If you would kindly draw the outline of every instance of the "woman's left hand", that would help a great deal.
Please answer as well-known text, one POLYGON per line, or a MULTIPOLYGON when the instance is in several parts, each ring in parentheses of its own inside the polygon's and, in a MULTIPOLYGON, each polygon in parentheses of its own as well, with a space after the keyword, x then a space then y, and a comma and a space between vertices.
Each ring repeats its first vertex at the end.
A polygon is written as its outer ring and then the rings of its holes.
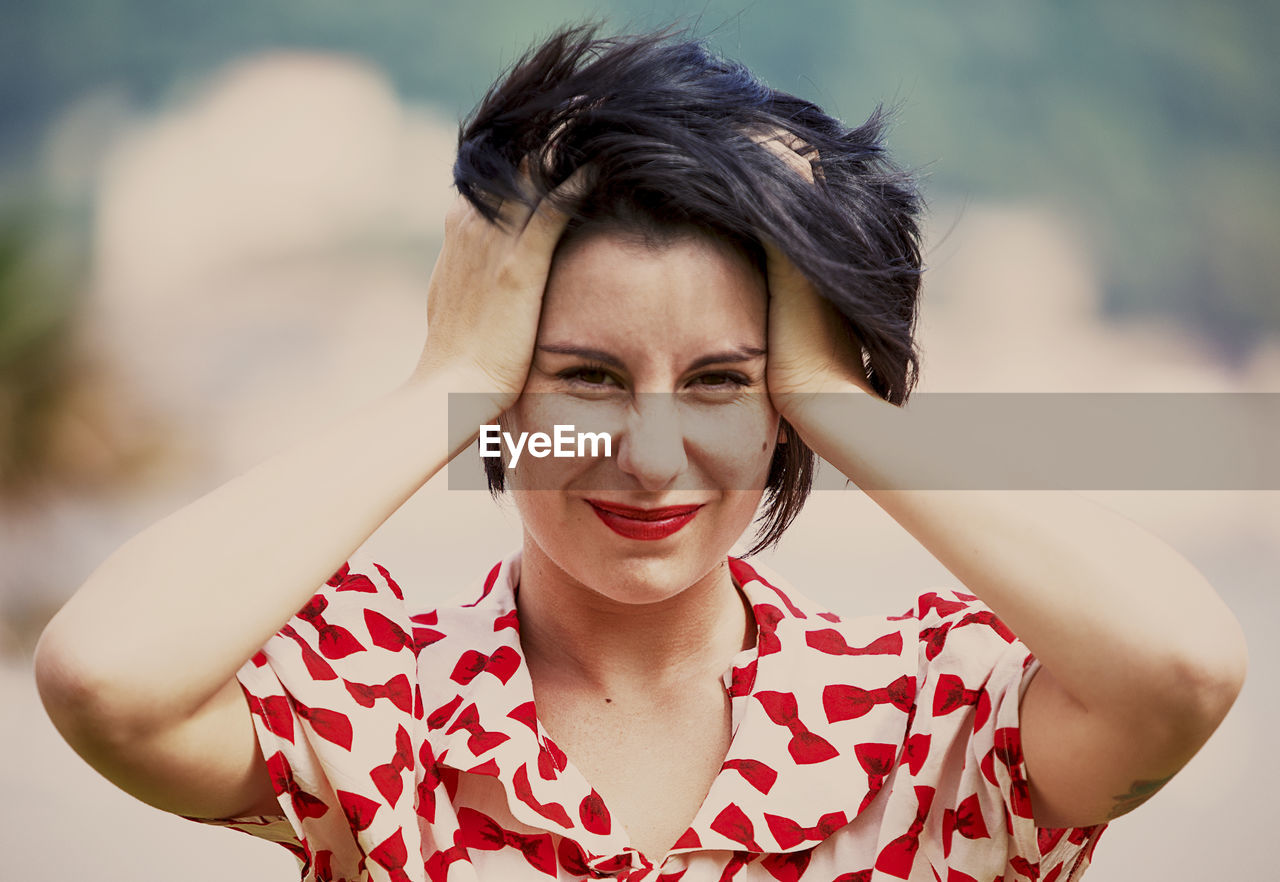
MULTIPOLYGON (((861 348, 836 308, 820 296, 810 281, 774 243, 765 242, 769 293, 767 386, 775 408, 794 425, 801 404, 819 394, 859 390, 871 392, 863 364, 861 348)), ((811 185, 816 185, 812 162, 799 152, 805 145, 788 132, 778 130, 762 134, 756 138, 756 143, 770 151, 811 185)))
POLYGON ((786 255, 771 243, 766 243, 769 297, 766 383, 773 404, 782 416, 795 424, 805 403, 814 401, 817 395, 831 393, 872 392, 865 374, 861 349, 834 306, 820 297, 811 283, 786 255))

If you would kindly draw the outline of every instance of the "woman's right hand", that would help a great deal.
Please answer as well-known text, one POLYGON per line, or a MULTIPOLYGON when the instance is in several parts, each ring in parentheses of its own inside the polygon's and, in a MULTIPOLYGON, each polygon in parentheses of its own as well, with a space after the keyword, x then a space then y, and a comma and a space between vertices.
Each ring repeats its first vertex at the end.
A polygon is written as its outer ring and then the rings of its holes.
POLYGON ((446 216, 444 242, 430 281, 428 297, 428 338, 411 382, 442 377, 459 392, 484 393, 496 415, 514 403, 523 388, 531 362, 543 298, 554 250, 568 218, 548 197, 532 209, 521 203, 508 201, 500 208, 500 223, 491 222, 460 194, 446 216))

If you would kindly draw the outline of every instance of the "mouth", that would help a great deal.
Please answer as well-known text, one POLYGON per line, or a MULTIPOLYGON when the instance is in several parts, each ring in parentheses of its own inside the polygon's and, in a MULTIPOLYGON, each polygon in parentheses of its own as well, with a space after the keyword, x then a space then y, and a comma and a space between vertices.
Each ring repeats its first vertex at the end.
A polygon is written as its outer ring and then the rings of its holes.
POLYGON ((693 519, 702 505, 687 505, 656 508, 642 508, 588 499, 588 503, 603 523, 616 533, 626 538, 645 541, 659 540, 672 535, 681 529, 693 519))

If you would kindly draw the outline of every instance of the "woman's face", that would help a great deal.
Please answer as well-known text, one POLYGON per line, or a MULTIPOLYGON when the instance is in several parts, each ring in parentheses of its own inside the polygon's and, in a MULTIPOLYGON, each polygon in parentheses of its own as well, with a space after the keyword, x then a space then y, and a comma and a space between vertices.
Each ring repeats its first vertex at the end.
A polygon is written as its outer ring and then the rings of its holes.
POLYGON ((552 432, 557 425, 610 434, 613 455, 533 458, 526 453, 506 475, 524 524, 526 562, 533 558, 577 584, 622 603, 653 603, 676 595, 713 571, 751 523, 762 495, 779 432, 779 419, 765 387, 767 294, 764 279, 744 256, 717 239, 692 233, 655 246, 610 230, 578 238, 558 256, 548 281, 534 356, 524 393, 502 422, 506 432, 552 432))

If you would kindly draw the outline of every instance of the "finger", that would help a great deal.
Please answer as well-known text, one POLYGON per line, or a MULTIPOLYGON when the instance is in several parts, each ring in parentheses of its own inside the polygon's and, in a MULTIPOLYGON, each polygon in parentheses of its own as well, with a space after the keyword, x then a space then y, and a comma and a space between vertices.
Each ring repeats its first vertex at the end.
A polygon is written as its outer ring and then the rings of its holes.
POLYGON ((766 255, 766 269, 770 293, 785 296, 799 287, 807 287, 811 284, 790 258, 773 241, 765 240, 763 244, 766 255))
POLYGON ((529 160, 526 155, 520 162, 516 179, 517 196, 501 200, 498 205, 496 211, 500 225, 505 229, 518 235, 525 229, 534 211, 533 207, 536 201, 536 194, 529 170, 529 160))
POLYGON ((569 212, 560 206, 573 204, 587 194, 590 184, 590 172, 588 166, 582 166, 552 191, 540 200, 531 214, 521 235, 521 247, 529 249, 532 253, 544 253, 553 250, 569 219, 569 212))
POLYGON ((773 127, 763 130, 748 131, 748 134, 756 144, 767 150, 811 184, 815 183, 814 163, 806 155, 811 153, 816 157, 817 151, 793 133, 780 127, 773 127))

